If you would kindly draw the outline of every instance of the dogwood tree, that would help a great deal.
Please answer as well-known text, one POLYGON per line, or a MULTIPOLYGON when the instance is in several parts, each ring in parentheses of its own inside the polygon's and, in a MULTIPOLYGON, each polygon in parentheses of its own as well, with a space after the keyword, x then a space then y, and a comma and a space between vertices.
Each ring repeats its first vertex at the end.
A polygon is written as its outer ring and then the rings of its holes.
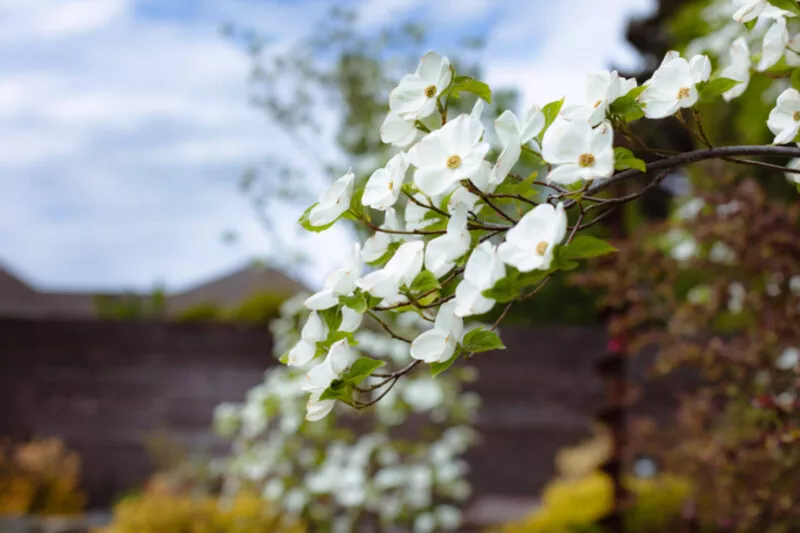
POLYGON ((347 263, 328 277, 324 289, 305 301, 312 313, 302 340, 286 354, 285 361, 308 371, 303 388, 308 394, 307 419, 323 419, 338 402, 360 409, 377 403, 407 374, 425 369, 436 377, 464 356, 504 348, 497 329, 513 304, 535 296, 551 279, 579 266, 580 261, 616 251, 610 244, 584 232, 624 204, 634 201, 678 169, 700 161, 713 159, 798 173, 796 163, 785 166, 789 159, 800 157, 796 142, 800 128, 800 93, 789 85, 800 82, 793 29, 800 11, 796 0, 735 0, 719 4, 737 30, 716 37, 730 39, 730 61, 722 64, 701 53, 685 57, 671 50, 652 76, 641 84, 612 72, 594 73, 587 78, 584 98, 575 102, 557 101, 530 108, 522 119, 506 110, 488 128, 483 116, 484 102, 491 102, 492 92, 488 84, 456 72, 448 59, 432 51, 424 55, 415 72, 404 75, 389 95, 389 109, 380 136, 396 153, 386 166, 360 177, 349 171, 319 196, 298 222, 307 230, 321 233, 343 218, 362 225, 374 234, 362 245, 356 244, 347 263), (761 117, 775 136, 773 144, 715 146, 706 135, 698 102, 719 100, 730 101, 744 93, 752 77, 767 77, 780 92, 769 115, 761 117), (701 143, 698 149, 676 153, 646 143, 635 132, 641 121, 678 120, 701 143), (356 356, 356 327, 370 321, 407 346, 407 361, 401 364, 376 357, 356 356), (430 327, 412 339, 393 330, 387 315, 415 312, 430 327), (490 325, 465 329, 464 320, 487 312, 497 305, 503 306, 498 319, 490 325), (452 102, 470 95, 478 97, 471 112, 451 116, 452 102), (615 196, 613 185, 625 182, 639 183, 637 191, 615 196), (752 157, 784 158, 780 165, 752 157))

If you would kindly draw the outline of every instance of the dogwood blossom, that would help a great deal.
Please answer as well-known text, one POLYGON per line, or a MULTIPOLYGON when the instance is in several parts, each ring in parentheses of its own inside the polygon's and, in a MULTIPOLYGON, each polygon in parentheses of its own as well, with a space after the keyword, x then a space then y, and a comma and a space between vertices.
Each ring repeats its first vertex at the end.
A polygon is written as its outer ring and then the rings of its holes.
POLYGON ((442 128, 431 133, 410 149, 408 156, 410 161, 416 168, 414 181, 421 191, 429 196, 436 196, 447 192, 453 185, 461 180, 468 179, 477 173, 484 158, 490 148, 489 144, 481 140, 484 130, 483 125, 474 117, 468 114, 462 114, 446 124, 442 128))
POLYGON ((616 71, 600 71, 587 76, 584 92, 584 102, 580 105, 573 105, 565 107, 563 114, 566 118, 587 120, 593 127, 605 120, 608 108, 616 99, 626 94, 638 85, 634 78, 626 78, 619 76, 616 71))
MULTIPOLYGON (((521 146, 530 143, 535 136, 539 134, 545 125, 545 117, 538 106, 533 106, 528 111, 522 124, 514 113, 508 110, 504 111, 495 121, 495 132, 503 148, 494 169, 493 183, 499 183, 506 178, 510 171, 517 162, 521 154, 521 146)), ((536 146, 537 152, 540 147, 536 146)))
POLYGON ((391 111, 389 111, 380 129, 380 134, 382 142, 404 148, 413 143, 418 137, 421 132, 417 128, 414 120, 405 120, 395 113, 391 111))
POLYGON ((489 289, 506 274, 505 266, 498 256, 496 247, 487 241, 481 244, 473 250, 466 264, 463 279, 456 288, 455 297, 456 307, 454 312, 458 316, 464 317, 486 313, 494 306, 495 301, 482 295, 483 291, 489 289))
POLYGON ((725 101, 730 101, 742 95, 747 88, 750 80, 751 59, 750 52, 747 41, 744 37, 739 37, 731 44, 730 51, 730 63, 721 73, 721 77, 735 80, 740 82, 722 95, 725 101))
POLYGON ((412 343, 410 349, 411 357, 429 363, 448 361, 454 355, 455 350, 463 335, 463 319, 454 313, 456 305, 455 301, 449 301, 440 307, 435 320, 433 328, 419 335, 412 343))
POLYGON ((338 179, 326 190, 320 194, 317 204, 313 206, 308 215, 309 222, 314 226, 325 226, 337 220, 349 207, 353 189, 353 185, 355 177, 353 171, 349 171, 338 179))
POLYGON ((414 121, 428 116, 435 112, 439 95, 449 86, 452 78, 452 73, 449 60, 432 51, 430 51, 423 56, 415 73, 404 75, 396 88, 391 91, 389 98, 390 110, 402 119, 414 121))
POLYGON ((441 277, 453 268, 454 262, 468 251, 471 243, 471 238, 467 226, 467 207, 462 205, 457 207, 449 219, 446 233, 430 241, 426 246, 424 262, 425 268, 437 277, 441 277))
POLYGON ((330 308, 337 304, 340 296, 349 295, 355 290, 355 283, 361 274, 363 266, 360 255, 360 245, 356 242, 353 247, 353 251, 343 267, 334 271, 326 278, 323 290, 314 294, 305 301, 305 305, 308 309, 315 310, 322 310, 330 308))
MULTIPOLYGON (((370 263, 379 259, 385 255, 388 250, 391 243, 402 239, 402 234, 395 234, 384 231, 376 231, 373 235, 366 240, 361 251, 361 256, 364 262, 370 263)), ((403 226, 399 219, 395 209, 390 207, 385 213, 384 221, 380 228, 385 230, 396 231, 403 230, 403 226)))
POLYGON ((333 408, 336 400, 321 400, 320 397, 325 390, 329 388, 333 381, 339 378, 348 368, 355 358, 346 339, 343 339, 334 343, 331 347, 323 362, 311 369, 307 374, 303 390, 310 393, 310 397, 307 407, 307 420, 314 421, 325 417, 333 408))
POLYGON ((316 355, 317 347, 317 343, 324 340, 327 336, 328 332, 328 328, 320 317, 316 312, 311 312, 304 326, 301 331, 301 340, 287 353, 287 364, 290 366, 303 366, 310 362, 316 355))
POLYGON ((776 107, 771 110, 767 121, 767 125, 771 132, 775 135, 774 144, 785 144, 791 142, 797 135, 800 128, 800 92, 793 88, 790 88, 783 91, 777 98, 776 107))
POLYGON ((758 65, 758 70, 762 71, 766 70, 777 63, 783 55, 789 42, 789 35, 785 17, 779 17, 772 24, 764 36, 762 47, 762 55, 758 65))
POLYGON ((695 56, 689 61, 681 57, 676 52, 672 51, 667 53, 661 65, 655 72, 638 99, 645 105, 644 112, 646 117, 653 119, 664 118, 673 114, 682 108, 692 107, 698 99, 697 83, 708 81, 712 69, 708 57, 699 55, 695 56))
POLYGON ((503 262, 523 272, 535 270, 547 270, 551 265, 554 247, 562 242, 566 234, 567 218, 562 202, 557 207, 547 204, 540 204, 524 215, 517 225, 508 231, 505 241, 498 246, 497 254, 503 262))
POLYGON ((561 184, 569 184, 584 179, 604 178, 612 175, 614 170, 613 131, 610 123, 606 122, 595 128, 583 120, 558 120, 545 132, 542 155, 547 162, 555 166, 549 173, 546 180, 561 184))
POLYGON ((411 241, 403 244, 398 248, 394 255, 383 268, 370 273, 356 281, 356 285, 365 291, 383 299, 396 297, 402 285, 410 285, 422 269, 424 257, 424 241, 411 241))
POLYGON ((409 164, 405 153, 401 152, 391 158, 388 162, 385 167, 378 169, 372 173, 366 184, 361 203, 374 209, 384 211, 393 206, 398 200, 409 164))

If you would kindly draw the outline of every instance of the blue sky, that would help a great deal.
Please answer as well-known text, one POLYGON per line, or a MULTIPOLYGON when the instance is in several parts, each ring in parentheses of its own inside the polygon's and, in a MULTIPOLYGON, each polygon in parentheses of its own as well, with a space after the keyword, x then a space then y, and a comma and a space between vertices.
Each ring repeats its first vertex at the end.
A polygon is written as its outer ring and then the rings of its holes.
MULTIPOLYGON (((77 289, 148 288, 158 281, 179 289, 273 252, 236 184, 244 168, 274 154, 291 154, 294 149, 273 126, 247 104, 248 59, 219 33, 220 23, 243 20, 275 37, 273 46, 282 47, 308 32, 330 2, 313 0, 0 0, 0 262, 40 287, 77 289), (236 245, 225 245, 219 236, 230 228, 240 235, 236 245)), ((580 94, 584 74, 613 64, 633 67, 637 59, 622 37, 625 22, 631 15, 650 12, 653 0, 530 0, 461 0, 457 2, 410 0, 364 0, 358 4, 363 27, 378 27, 398 17, 413 16, 431 27, 434 45, 446 54, 463 34, 484 34, 488 45, 482 57, 487 79, 493 86, 517 86, 527 105, 580 94)), ((346 235, 337 233, 301 238, 301 247, 309 251, 316 263, 297 275, 314 284, 342 258, 346 235)), ((292 234, 296 214, 287 208, 284 232, 292 234)))

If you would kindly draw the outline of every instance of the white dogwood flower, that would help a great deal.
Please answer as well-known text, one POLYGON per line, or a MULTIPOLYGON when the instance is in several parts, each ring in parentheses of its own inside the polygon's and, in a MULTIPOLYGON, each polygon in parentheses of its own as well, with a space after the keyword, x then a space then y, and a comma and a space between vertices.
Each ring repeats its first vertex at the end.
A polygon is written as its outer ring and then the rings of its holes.
POLYGON ((730 101, 742 95, 747 88, 750 80, 751 59, 750 52, 746 39, 743 37, 739 37, 730 46, 730 64, 722 70, 721 77, 735 80, 740 82, 735 86, 722 94, 724 101, 730 101))
POLYGON ((343 267, 336 270, 329 275, 326 279, 323 290, 314 294, 303 303, 308 309, 315 310, 321 310, 330 308, 337 304, 340 296, 349 295, 356 289, 356 280, 360 277, 363 266, 360 255, 360 245, 355 243, 351 254, 343 267))
POLYGON ((569 119, 580 119, 587 120, 593 127, 605 120, 608 108, 616 99, 626 94, 637 86, 636 80, 632 78, 623 78, 615 71, 600 71, 588 75, 585 84, 584 99, 581 105, 572 105, 565 108, 562 115, 569 119))
POLYGON ((689 62, 673 51, 669 51, 665 57, 661 65, 655 72, 638 99, 645 105, 644 111, 646 118, 657 119, 664 118, 673 114, 682 108, 692 107, 698 99, 697 83, 708 81, 711 70, 710 62, 707 56, 701 55, 694 56, 689 62))
POLYGON ((409 163, 405 153, 400 152, 389 160, 385 167, 375 170, 367 181, 362 199, 362 204, 377 210, 385 211, 397 202, 404 182, 409 163))
POLYGON ((412 343, 410 349, 410 357, 429 363, 448 361, 454 354, 457 345, 461 340, 463 333, 463 319, 454 314, 456 302, 452 300, 440 306, 433 329, 423 332, 412 343))
POLYGON ((593 129, 588 122, 581 120, 557 120, 546 132, 543 141, 543 158, 554 167, 547 176, 548 181, 563 184, 570 184, 582 179, 592 179, 612 176, 614 169, 613 132, 610 123, 605 122, 593 129))
POLYGON ((404 148, 414 142, 421 132, 417 128, 414 120, 405 120, 401 118, 396 113, 389 111, 380 129, 380 134, 382 142, 404 148))
POLYGON ((349 208, 353 189, 354 175, 353 171, 349 171, 338 179, 326 190, 319 197, 318 202, 310 211, 308 217, 310 223, 314 226, 324 226, 333 222, 349 208))
POLYGON ((774 144, 785 144, 791 142, 797 135, 800 128, 800 92, 793 88, 788 88, 781 93, 777 98, 776 107, 771 110, 767 121, 767 125, 771 132, 775 135, 774 144))
POLYGON ((482 292, 490 288, 506 274, 505 267, 502 261, 498 256, 496 247, 487 241, 481 244, 473 250, 466 264, 463 279, 456 288, 455 297, 456 304, 455 315, 463 317, 486 313, 494 306, 495 300, 483 296, 482 292))
POLYGON ((310 362, 316 355, 317 347, 317 343, 326 339, 328 334, 328 328, 317 312, 311 312, 304 326, 301 331, 301 339, 287 354, 287 364, 290 366, 303 366, 310 362))
POLYGON ((403 76, 397 87, 392 90, 389 97, 390 109, 402 119, 414 121, 428 116, 435 112, 437 106, 436 102, 441 92, 449 86, 452 76, 449 60, 430 50, 423 56, 415 73, 403 76))
MULTIPOLYGON (((495 132, 503 148, 495 164, 493 182, 499 183, 503 181, 520 158, 521 152, 521 146, 533 141, 534 137, 540 133, 545 123, 545 117, 538 106, 533 106, 528 111, 523 122, 520 122, 514 113, 508 110, 504 111, 495 121, 495 132)), ((537 152, 540 147, 536 146, 537 152)))
POLYGON ((483 160, 490 147, 488 143, 481 140, 484 130, 480 121, 468 114, 461 114, 441 128, 426 136, 409 151, 408 158, 416 168, 414 181, 421 191, 430 197, 446 193, 453 185, 461 180, 468 179, 478 171, 483 160))
POLYGON ((757 68, 760 71, 764 71, 776 64, 783 56, 790 39, 787 27, 787 23, 785 17, 778 17, 770 27, 764 36, 762 47, 762 55, 757 68))
POLYGON ((356 285, 367 292, 381 298, 395 298, 401 286, 410 285, 422 269, 424 257, 424 241, 413 241, 405 243, 398 248, 394 255, 383 268, 370 273, 357 281, 356 285))
MULTIPOLYGON (((361 253, 362 260, 368 263, 376 261, 385 255, 392 242, 396 242, 402 239, 402 234, 395 234, 382 231, 377 231, 365 241, 361 253)), ((403 226, 394 208, 388 208, 385 213, 384 221, 380 228, 385 230, 396 231, 403 231, 403 226)))
POLYGON ((469 250, 471 239, 467 226, 467 206, 461 205, 456 208, 448 222, 446 233, 430 241, 426 246, 424 263, 427 270, 434 274, 437 278, 442 276, 452 269, 456 260, 462 256, 469 250))
POLYGON ((508 231, 505 242, 500 244, 497 251, 498 255, 503 262, 518 269, 522 272, 528 272, 534 270, 548 270, 552 262, 554 247, 562 242, 566 234, 567 217, 563 206, 560 202, 556 208, 549 204, 540 204, 524 215, 517 225, 508 231))
POLYGON ((340 378, 354 360, 355 356, 346 339, 342 339, 332 345, 323 362, 308 371, 302 390, 310 393, 310 398, 307 407, 306 419, 312 421, 324 418, 332 409, 334 400, 319 400, 323 392, 329 388, 333 381, 340 378))

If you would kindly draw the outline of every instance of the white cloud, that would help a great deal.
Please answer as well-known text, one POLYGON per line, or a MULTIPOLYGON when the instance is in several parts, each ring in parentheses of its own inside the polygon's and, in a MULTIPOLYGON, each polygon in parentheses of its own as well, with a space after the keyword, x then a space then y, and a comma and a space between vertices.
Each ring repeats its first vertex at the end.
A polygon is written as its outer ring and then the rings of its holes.
POLYGON ((46 0, 0 0, 0 19, 11 23, 2 24, 5 31, 0 32, 0 42, 23 39, 56 40, 89 32, 106 27, 112 22, 121 18, 129 8, 128 0, 61 0, 57 2, 46 0))
POLYGON ((634 52, 625 40, 625 27, 630 17, 648 14, 655 6, 654 0, 575 0, 552 2, 540 0, 523 5, 517 5, 491 30, 486 55, 486 75, 491 84, 516 86, 520 89, 526 107, 535 103, 540 105, 563 97, 574 98, 582 94, 585 76, 591 72, 617 65, 631 68, 636 66, 638 60, 634 52), (530 21, 538 21, 532 29, 530 21), (537 44, 531 47, 531 38, 537 44))

